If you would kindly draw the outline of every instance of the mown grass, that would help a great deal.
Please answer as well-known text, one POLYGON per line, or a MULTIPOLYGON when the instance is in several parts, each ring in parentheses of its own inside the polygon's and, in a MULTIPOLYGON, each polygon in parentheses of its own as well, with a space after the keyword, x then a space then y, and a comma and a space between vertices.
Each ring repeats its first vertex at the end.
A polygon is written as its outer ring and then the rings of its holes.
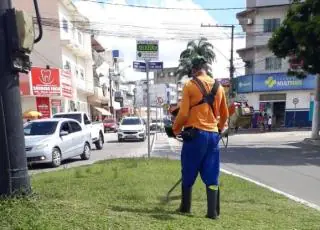
MULTIPOLYGON (((222 208, 221 218, 215 221, 204 218, 206 211, 205 189, 201 181, 197 181, 193 194, 192 215, 181 215, 175 212, 179 204, 179 199, 168 203, 160 202, 172 185, 178 180, 180 168, 179 162, 163 160, 126 159, 102 162, 91 166, 40 174, 33 176, 32 180, 34 195, 27 199, 20 199, 0 201, 0 229, 29 230, 65 230, 88 229, 92 230, 117 229, 153 229, 202 229, 227 229, 238 230, 242 229, 249 230, 271 229, 282 230, 315 230, 320 229, 320 212, 310 209, 269 191, 240 179, 226 175, 222 175, 221 180, 223 184, 221 192, 222 196, 222 208)), ((178 188, 173 195, 179 195, 181 189, 178 188)))

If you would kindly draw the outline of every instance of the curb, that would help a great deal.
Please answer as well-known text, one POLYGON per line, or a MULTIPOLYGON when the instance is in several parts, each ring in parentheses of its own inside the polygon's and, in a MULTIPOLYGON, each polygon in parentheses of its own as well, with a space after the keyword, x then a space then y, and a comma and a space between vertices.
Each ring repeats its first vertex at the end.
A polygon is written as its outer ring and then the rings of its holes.
POLYGON ((307 201, 303 199, 297 197, 290 194, 277 189, 273 187, 267 185, 255 180, 251 179, 248 177, 243 176, 221 168, 220 171, 226 174, 242 179, 259 186, 269 190, 273 192, 284 196, 296 202, 304 205, 314 209, 318 211, 320 211, 320 206, 317 205, 313 203, 307 201))
POLYGON ((320 147, 320 139, 315 140, 310 138, 307 138, 303 140, 302 143, 304 144, 318 146, 320 147))
POLYGON ((153 136, 152 134, 153 137, 151 145, 150 155, 153 153, 155 145, 156 135, 155 133, 153 136))

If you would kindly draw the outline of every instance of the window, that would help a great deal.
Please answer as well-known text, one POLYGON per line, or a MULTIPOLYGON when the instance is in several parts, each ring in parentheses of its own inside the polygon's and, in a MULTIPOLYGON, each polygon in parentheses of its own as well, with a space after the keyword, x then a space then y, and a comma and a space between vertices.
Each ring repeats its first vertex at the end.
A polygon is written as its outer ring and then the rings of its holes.
POLYGON ((61 126, 60 131, 64 131, 70 133, 71 133, 71 131, 68 123, 66 122, 64 122, 61 126))
POLYGON ((264 19, 264 31, 265 33, 269 33, 273 32, 278 28, 280 27, 280 18, 274 18, 272 19, 264 19))
POLYGON ((262 101, 286 101, 286 94, 262 94, 259 96, 259 100, 262 101))
POLYGON ((66 70, 71 70, 71 65, 69 61, 65 61, 64 68, 66 70))
MULTIPOLYGON (((70 113, 72 114, 56 114, 52 117, 57 118, 65 118, 72 119, 76 120, 81 123, 81 114, 74 114, 70 113)), ((75 105, 71 106, 71 107, 75 107, 73 106, 75 105)))
POLYGON ((122 124, 123 125, 139 125, 141 124, 141 120, 137 118, 138 119, 132 118, 128 119, 123 119, 122 124))
POLYGON ((69 122, 70 126, 71 126, 72 132, 78 132, 82 130, 81 126, 77 123, 75 122, 69 122))
POLYGON ((84 70, 82 69, 80 69, 80 79, 83 80, 84 80, 84 70))
POLYGON ((85 113, 84 115, 84 124, 91 124, 91 123, 89 119, 85 113))
POLYGON ((265 60, 265 70, 280 70, 282 67, 282 60, 280 58, 274 57, 267 57, 265 60))
POLYGON ((81 32, 78 32, 78 42, 81 46, 83 43, 83 37, 81 32))
POLYGON ((56 129, 58 122, 48 121, 45 121, 41 122, 32 122, 25 126, 24 129, 24 134, 27 136, 50 135, 52 135, 56 130, 56 129))
POLYGON ((67 34, 69 30, 69 28, 68 21, 65 19, 62 20, 62 25, 63 29, 67 34))

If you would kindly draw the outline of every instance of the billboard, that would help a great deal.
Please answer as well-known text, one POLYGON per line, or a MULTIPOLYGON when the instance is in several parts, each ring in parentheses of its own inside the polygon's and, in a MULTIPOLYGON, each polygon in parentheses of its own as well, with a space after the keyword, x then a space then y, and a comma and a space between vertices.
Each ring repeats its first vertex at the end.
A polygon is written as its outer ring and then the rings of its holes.
POLYGON ((44 68, 32 67, 31 72, 32 83, 32 87, 33 95, 38 96, 60 96, 61 94, 60 81, 60 70, 58 69, 48 69, 44 68))

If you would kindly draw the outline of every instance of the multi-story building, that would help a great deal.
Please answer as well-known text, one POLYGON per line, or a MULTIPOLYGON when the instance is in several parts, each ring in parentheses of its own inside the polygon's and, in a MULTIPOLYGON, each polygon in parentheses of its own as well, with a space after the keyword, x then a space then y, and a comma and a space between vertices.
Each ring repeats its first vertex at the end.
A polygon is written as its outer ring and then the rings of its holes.
MULTIPOLYGON (((39 1, 39 6, 41 13, 44 32, 42 40, 36 44, 31 55, 32 66, 32 70, 28 76, 23 75, 22 80, 27 87, 29 81, 29 90, 21 90, 22 98, 22 108, 23 112, 27 110, 37 110, 42 113, 43 117, 48 117, 57 112, 62 111, 72 111, 76 110, 90 113, 87 98, 95 93, 93 79, 93 65, 91 43, 91 35, 81 28, 88 25, 88 19, 81 15, 71 0, 51 0, 49 1, 39 1)), ((35 17, 32 0, 13 0, 13 4, 15 8, 23 10, 35 17)))
POLYGON ((177 67, 168 67, 170 68, 165 68, 161 71, 155 72, 154 83, 157 84, 167 84, 168 92, 167 98, 175 98, 172 100, 170 99, 170 104, 175 103, 176 103, 181 100, 182 94, 182 87, 183 83, 182 81, 178 79, 177 74, 176 76, 177 67))
POLYGON ((97 41, 94 36, 91 37, 92 47, 92 54, 94 63, 93 68, 94 90, 94 94, 88 97, 88 101, 90 105, 91 113, 93 119, 98 117, 99 119, 106 116, 109 117, 112 115, 110 111, 110 97, 110 86, 107 82, 108 76, 106 76, 107 70, 102 71, 98 68, 107 64, 106 61, 106 51, 98 41, 97 41))
POLYGON ((154 73, 154 83, 157 84, 177 84, 178 80, 177 76, 176 75, 177 68, 175 67, 171 67, 169 68, 165 68, 161 71, 158 71, 154 73))
POLYGON ((237 14, 237 18, 243 29, 246 34, 246 47, 237 51, 240 56, 245 63, 245 76, 241 76, 237 78, 237 85, 238 99, 244 100, 254 107, 256 112, 256 116, 253 122, 253 126, 256 126, 256 119, 259 113, 265 113, 274 118, 274 125, 279 127, 284 126, 288 127, 293 126, 311 126, 311 121, 312 113, 310 109, 312 102, 312 94, 315 82, 315 77, 311 75, 307 76, 304 80, 300 80, 293 76, 288 76, 287 73, 289 66, 288 60, 275 57, 273 53, 269 50, 267 44, 272 34, 281 24, 290 5, 290 0, 247 0, 247 9, 237 14))

